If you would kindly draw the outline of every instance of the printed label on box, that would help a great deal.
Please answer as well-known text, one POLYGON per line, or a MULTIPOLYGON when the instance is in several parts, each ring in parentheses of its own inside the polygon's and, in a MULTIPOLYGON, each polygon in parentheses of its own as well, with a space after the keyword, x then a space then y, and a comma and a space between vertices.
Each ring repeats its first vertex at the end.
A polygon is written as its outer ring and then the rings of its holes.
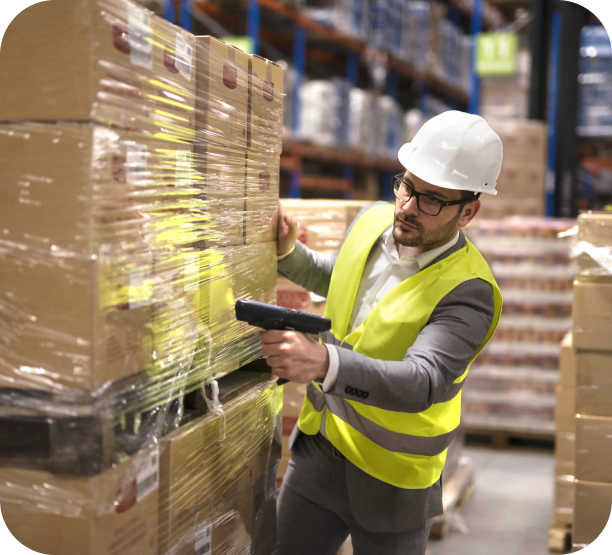
POLYGON ((234 67, 224 63, 223 70, 223 82, 226 87, 230 89, 237 89, 237 69, 234 67))
POLYGON ((266 101, 270 102, 274 100, 274 84, 270 82, 264 80, 263 83, 263 96, 266 101))
POLYGON ((176 59, 175 66, 179 73, 189 81, 191 81, 191 76, 193 61, 193 50, 184 37, 177 33, 176 42, 176 59))
POLYGON ((130 46, 130 54, 132 64, 149 69, 153 68, 153 35, 150 23, 150 16, 140 7, 128 2, 128 38, 130 46))
POLYGON ((196 532, 195 543, 195 555, 209 555, 212 551, 212 525, 208 524, 201 528, 196 532))
POLYGON ((153 492, 159 488, 159 449, 155 449, 152 453, 145 458, 140 465, 140 467, 136 476, 136 500, 139 502, 153 492))
POLYGON ((126 181, 129 184, 136 184, 146 179, 147 165, 147 156, 148 154, 147 147, 133 142, 127 142, 126 169, 125 168, 126 181))
POLYGON ((270 173, 266 171, 264 171, 259 173, 259 187, 261 191, 269 191, 270 187, 271 177, 270 178, 270 173))

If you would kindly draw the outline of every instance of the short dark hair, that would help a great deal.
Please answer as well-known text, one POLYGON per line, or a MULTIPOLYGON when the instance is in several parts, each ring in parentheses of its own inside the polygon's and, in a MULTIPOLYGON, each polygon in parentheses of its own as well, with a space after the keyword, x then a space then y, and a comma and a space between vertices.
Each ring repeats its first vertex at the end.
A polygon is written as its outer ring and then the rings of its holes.
POLYGON ((478 199, 480 195, 480 193, 473 192, 471 191, 467 191, 463 190, 462 192, 461 190, 461 200, 465 200, 466 202, 470 202, 478 199))

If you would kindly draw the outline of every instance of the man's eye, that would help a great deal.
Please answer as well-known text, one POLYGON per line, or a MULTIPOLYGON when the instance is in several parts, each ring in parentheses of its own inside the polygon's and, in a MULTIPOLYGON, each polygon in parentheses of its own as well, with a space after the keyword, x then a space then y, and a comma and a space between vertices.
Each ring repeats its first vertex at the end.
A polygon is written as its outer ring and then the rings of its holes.
POLYGON ((434 204, 436 204, 440 203, 440 201, 434 197, 426 196, 425 198, 427 202, 434 204))

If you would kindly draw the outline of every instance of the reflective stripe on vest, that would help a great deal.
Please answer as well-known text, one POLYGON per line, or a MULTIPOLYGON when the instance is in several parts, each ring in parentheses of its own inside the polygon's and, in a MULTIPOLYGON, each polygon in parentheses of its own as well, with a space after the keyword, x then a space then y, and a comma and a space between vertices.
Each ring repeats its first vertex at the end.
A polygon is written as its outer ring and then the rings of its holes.
MULTIPOLYGON (((394 205, 378 205, 365 212, 354 225, 341 250, 332 274, 325 316, 332 318, 332 330, 326 335, 326 342, 381 360, 402 360, 440 300, 461 283, 471 279, 482 279, 492 286, 495 303, 495 315, 490 329, 479 353, 495 331, 501 311, 501 295, 488 266, 480 254, 468 240, 467 246, 419 272, 390 290, 370 312, 362 324, 347 336, 348 327, 360 281, 369 253, 379 237, 393 222, 394 205)), ((350 461, 366 473, 401 488, 418 489, 429 487, 439 479, 446 457, 446 450, 456 433, 460 420, 461 390, 469 369, 469 364, 465 371, 439 399, 421 414, 390 411, 334 395, 325 395, 317 384, 309 385, 298 423, 303 433, 316 434, 319 430, 325 413, 325 431, 330 442, 350 461)))

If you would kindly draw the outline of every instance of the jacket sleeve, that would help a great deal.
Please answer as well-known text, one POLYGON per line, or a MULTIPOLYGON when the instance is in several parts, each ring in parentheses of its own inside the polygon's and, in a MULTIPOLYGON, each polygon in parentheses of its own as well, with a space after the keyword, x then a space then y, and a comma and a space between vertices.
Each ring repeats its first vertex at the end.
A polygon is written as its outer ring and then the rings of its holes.
POLYGON ((386 361, 372 358, 345 348, 337 347, 339 358, 338 376, 334 386, 326 393, 387 410, 412 413, 422 412, 435 403, 443 401, 453 382, 463 374, 469 362, 484 342, 494 317, 494 301, 492 287, 483 280, 475 279, 463 283, 446 295, 434 310, 428 322, 418 335, 414 343, 408 350, 402 361, 386 361))
MULTIPOLYGON (((323 297, 327 297, 332 273, 338 255, 323 254, 312 250, 298 241, 293 252, 277 264, 279 273, 307 290, 323 297)), ((348 229, 344 237, 343 244, 355 223, 368 209, 384 202, 379 201, 368 205, 360 211, 348 229)))

